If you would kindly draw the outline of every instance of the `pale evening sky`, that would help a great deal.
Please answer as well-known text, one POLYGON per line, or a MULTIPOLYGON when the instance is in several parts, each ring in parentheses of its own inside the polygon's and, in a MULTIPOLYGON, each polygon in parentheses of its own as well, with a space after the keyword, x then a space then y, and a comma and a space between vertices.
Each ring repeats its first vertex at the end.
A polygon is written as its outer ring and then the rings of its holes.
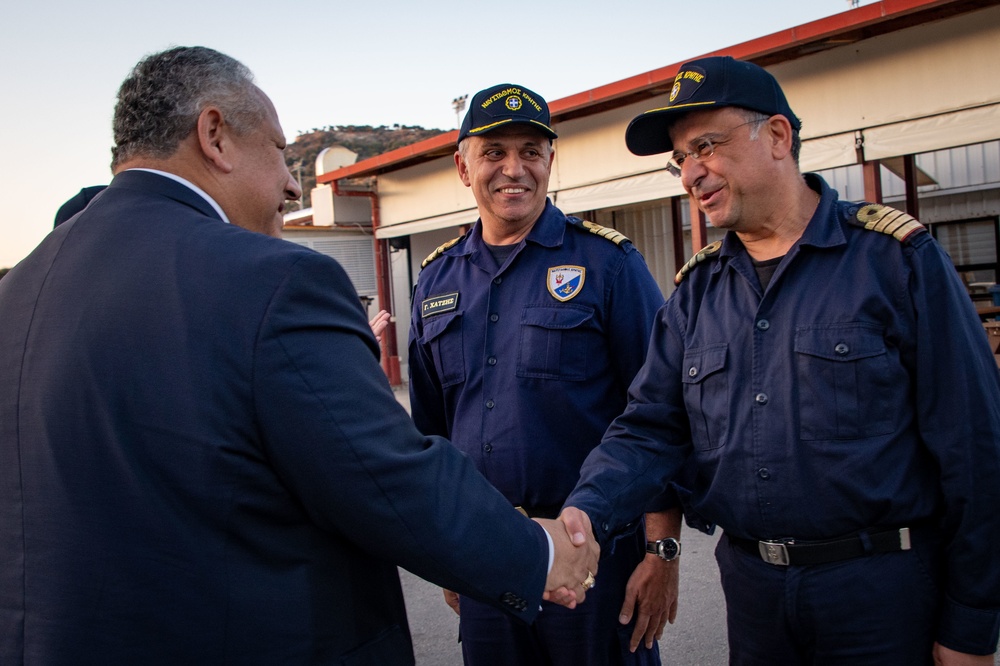
POLYGON ((380 3, 328 2, 192 2, 149 3, 120 0, 75 1, 51 0, 47 2, 9 2, 0 11, 0 123, 2 154, 0 161, 0 268, 18 263, 50 231, 56 209, 82 187, 110 182, 111 120, 116 91, 129 69, 144 55, 177 45, 207 45, 237 58, 254 71, 259 86, 273 99, 287 137, 329 125, 414 125, 451 130, 457 125, 451 100, 497 83, 511 82, 530 87, 550 101, 850 9, 850 0, 730 0, 597 2, 590 0, 561 0, 521 3, 387 0, 380 3))

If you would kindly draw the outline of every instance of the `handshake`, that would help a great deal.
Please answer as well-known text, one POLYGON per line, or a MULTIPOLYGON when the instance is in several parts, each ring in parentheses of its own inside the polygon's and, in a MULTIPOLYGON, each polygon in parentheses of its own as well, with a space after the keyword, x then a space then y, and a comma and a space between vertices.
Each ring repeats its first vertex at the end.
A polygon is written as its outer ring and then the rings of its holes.
POLYGON ((563 510, 558 519, 533 519, 544 528, 551 538, 554 546, 554 559, 546 580, 544 599, 573 609, 578 604, 583 602, 589 589, 594 586, 597 573, 600 548, 594 537, 589 517, 583 512, 573 507, 568 507, 563 510))

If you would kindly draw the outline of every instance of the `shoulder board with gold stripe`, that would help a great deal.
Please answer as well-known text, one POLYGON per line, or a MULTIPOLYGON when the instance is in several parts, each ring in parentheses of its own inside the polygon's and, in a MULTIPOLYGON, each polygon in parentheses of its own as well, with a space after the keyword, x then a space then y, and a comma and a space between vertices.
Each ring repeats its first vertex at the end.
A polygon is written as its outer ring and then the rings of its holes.
POLYGON ((718 253, 722 246, 722 241, 716 241, 703 248, 692 257, 689 261, 684 264, 676 275, 674 279, 675 284, 679 285, 690 271, 696 266, 704 261, 711 256, 718 253))
POLYGON ((421 262, 421 269, 425 268, 428 264, 442 255, 447 250, 459 242, 465 236, 463 235, 450 240, 440 245, 421 262))
POLYGON ((881 204, 866 204, 860 208, 856 214, 856 223, 868 230, 872 230, 892 236, 901 242, 906 242, 911 236, 927 229, 921 223, 907 213, 898 210, 881 204))
POLYGON ((613 242, 618 245, 625 243, 631 243, 630 239, 620 232, 614 229, 603 226, 589 221, 579 220, 576 218, 569 218, 576 224, 582 227, 591 233, 613 242))

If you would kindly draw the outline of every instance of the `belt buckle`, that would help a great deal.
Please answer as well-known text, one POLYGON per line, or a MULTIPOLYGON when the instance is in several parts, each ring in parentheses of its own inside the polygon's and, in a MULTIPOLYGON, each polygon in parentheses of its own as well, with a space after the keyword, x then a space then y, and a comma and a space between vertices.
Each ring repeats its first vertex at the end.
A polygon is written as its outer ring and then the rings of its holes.
POLYGON ((789 566, 790 560, 787 545, 793 543, 792 541, 783 542, 777 541, 759 541, 758 546, 761 557, 764 561, 774 565, 789 566))

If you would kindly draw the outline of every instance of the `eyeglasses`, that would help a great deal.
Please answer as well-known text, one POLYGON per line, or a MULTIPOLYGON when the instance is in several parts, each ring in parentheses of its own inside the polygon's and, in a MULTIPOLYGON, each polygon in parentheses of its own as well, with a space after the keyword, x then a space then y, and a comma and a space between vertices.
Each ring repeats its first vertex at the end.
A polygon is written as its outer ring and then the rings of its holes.
MULTIPOLYGON (((688 157, 700 162, 709 159, 714 155, 715 148, 730 141, 731 137, 714 140, 708 137, 701 137, 694 140, 695 149, 691 151, 675 151, 666 166, 666 170, 672 175, 679 178, 682 174, 681 168, 688 157)), ((731 128, 726 132, 729 134, 740 127, 747 125, 763 123, 770 118, 766 117, 745 122, 731 128)))

